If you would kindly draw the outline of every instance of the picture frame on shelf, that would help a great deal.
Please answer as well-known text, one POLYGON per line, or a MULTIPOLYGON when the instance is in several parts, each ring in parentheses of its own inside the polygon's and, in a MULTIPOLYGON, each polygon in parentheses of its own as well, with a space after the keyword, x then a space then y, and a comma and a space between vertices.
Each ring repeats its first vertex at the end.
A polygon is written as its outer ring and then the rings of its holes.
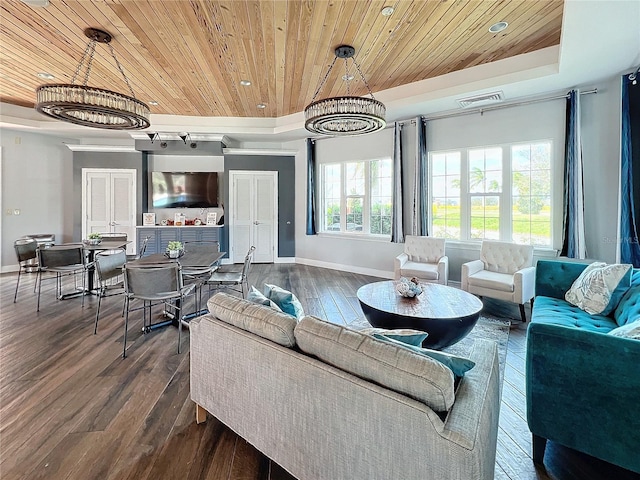
POLYGON ((156 222, 156 214, 151 212, 145 212, 147 213, 143 213, 143 226, 155 226, 156 222))
POLYGON ((217 212, 208 212, 207 214, 206 225, 210 226, 212 225, 216 225, 217 223, 217 212))

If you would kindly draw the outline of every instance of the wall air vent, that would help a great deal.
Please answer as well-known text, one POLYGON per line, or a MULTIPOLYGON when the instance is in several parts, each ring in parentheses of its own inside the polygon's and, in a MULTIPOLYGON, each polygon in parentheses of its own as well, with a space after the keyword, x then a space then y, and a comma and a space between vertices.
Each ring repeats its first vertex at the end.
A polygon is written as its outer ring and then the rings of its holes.
POLYGON ((504 95, 502 91, 487 93, 461 99, 457 100, 458 104, 463 108, 478 107, 491 104, 502 102, 504 99, 504 95))

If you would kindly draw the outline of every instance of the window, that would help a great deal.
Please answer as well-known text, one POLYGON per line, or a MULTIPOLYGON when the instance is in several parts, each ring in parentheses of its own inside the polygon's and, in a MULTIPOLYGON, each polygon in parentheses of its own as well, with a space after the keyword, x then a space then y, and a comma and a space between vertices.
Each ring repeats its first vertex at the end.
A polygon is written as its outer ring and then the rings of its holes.
POLYGON ((551 185, 551 141, 543 141, 534 143, 516 144, 442 152, 430 152, 431 230, 434 236, 464 240, 494 239, 538 246, 552 246, 551 185))
POLYGON ((392 193, 393 184, 392 167, 392 162, 390 158, 365 161, 358 161, 321 164, 320 182, 321 204, 323 213, 321 231, 328 232, 341 232, 362 234, 385 235, 391 235, 392 193))

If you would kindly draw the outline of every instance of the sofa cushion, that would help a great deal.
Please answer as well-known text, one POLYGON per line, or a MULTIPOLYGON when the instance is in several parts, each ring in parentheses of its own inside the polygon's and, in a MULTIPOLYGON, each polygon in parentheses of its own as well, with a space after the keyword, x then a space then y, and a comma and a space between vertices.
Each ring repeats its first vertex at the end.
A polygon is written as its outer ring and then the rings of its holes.
POLYGON ((616 264, 610 265, 600 262, 594 262, 585 268, 566 293, 565 300, 591 314, 600 314, 607 315, 613 311, 630 285, 632 264, 616 264))
POLYGON ((640 269, 635 269, 632 276, 631 286, 619 303, 613 315, 614 319, 619 327, 634 321, 640 318, 640 269))
POLYGON ((607 333, 618 326, 612 318, 602 315, 591 315, 577 307, 570 304, 564 300, 551 297, 536 296, 532 316, 532 322, 544 323, 554 325, 580 328, 587 331, 591 331, 603 333, 607 333))
POLYGON ((303 307, 297 298, 293 293, 278 286, 269 284, 265 284, 264 291, 264 295, 278 305, 283 312, 291 315, 300 320, 304 315, 303 307))
POLYGON ((282 311, 278 305, 274 302, 268 298, 253 286, 252 285, 246 298, 249 301, 259 304, 267 306, 277 311, 282 311))
POLYGON ((374 338, 393 344, 400 346, 420 355, 427 356, 436 360, 448 367, 456 377, 463 377, 465 373, 475 366, 475 362, 471 360, 444 352, 424 348, 400 342, 390 337, 378 334, 373 334, 374 338))
POLYGON ((362 333, 306 315, 298 324, 295 329, 296 342, 301 350, 335 367, 415 399, 425 404, 435 411, 440 412, 449 410, 454 402, 454 374, 441 363, 431 358, 419 355, 401 347, 380 341, 362 333))
POLYGON ((297 322, 295 318, 287 314, 275 311, 274 309, 223 293, 218 293, 207 301, 209 312, 220 320, 267 339, 286 347, 295 347, 294 329, 297 322))
POLYGON ((421 346, 423 342, 427 337, 429 333, 411 329, 388 329, 372 327, 358 330, 361 333, 372 336, 375 335, 380 335, 410 345, 417 346, 421 346))
POLYGON ((469 285, 507 292, 514 292, 514 278, 512 274, 500 273, 486 270, 482 270, 468 277, 468 281, 469 285))
POLYGON ((640 340, 640 320, 629 323, 611 330, 608 334, 615 336, 628 338, 640 340))
POLYGON ((401 269, 401 275, 408 277, 417 277, 421 279, 430 280, 438 280, 438 264, 433 264, 423 263, 411 261, 406 261, 403 265, 401 269))

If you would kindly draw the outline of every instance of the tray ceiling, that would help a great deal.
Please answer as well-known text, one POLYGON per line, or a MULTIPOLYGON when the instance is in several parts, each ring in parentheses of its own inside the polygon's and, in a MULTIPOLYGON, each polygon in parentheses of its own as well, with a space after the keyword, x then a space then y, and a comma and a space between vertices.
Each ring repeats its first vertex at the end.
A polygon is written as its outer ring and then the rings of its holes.
MULTIPOLYGON (((112 45, 139 100, 159 102, 150 109, 155 114, 238 117, 279 117, 302 111, 311 100, 334 55, 334 48, 342 43, 355 46, 357 59, 373 93, 559 44, 562 24, 563 0, 484 0, 466 1, 398 0, 389 2, 374 0, 309 0, 147 1, 115 0, 93 1, 51 0, 46 8, 35 8, 17 0, 0 2, 0 101, 25 106, 33 106, 37 86, 44 83, 69 83, 88 42, 82 31, 88 26, 106 30, 113 35, 112 45), (495 35, 488 32, 488 27, 501 20, 509 23, 508 29, 495 35), (396 11, 389 17, 381 15, 383 7, 393 5, 396 11), (45 81, 36 75, 43 71, 56 77, 45 81), (251 86, 241 86, 240 80, 250 80, 251 86)), ((105 44, 97 44, 89 85, 128 92, 105 44)), ((318 98, 345 94, 343 61, 338 62, 318 98)), ((364 95, 367 91, 357 75, 350 88, 353 94, 364 95)))

